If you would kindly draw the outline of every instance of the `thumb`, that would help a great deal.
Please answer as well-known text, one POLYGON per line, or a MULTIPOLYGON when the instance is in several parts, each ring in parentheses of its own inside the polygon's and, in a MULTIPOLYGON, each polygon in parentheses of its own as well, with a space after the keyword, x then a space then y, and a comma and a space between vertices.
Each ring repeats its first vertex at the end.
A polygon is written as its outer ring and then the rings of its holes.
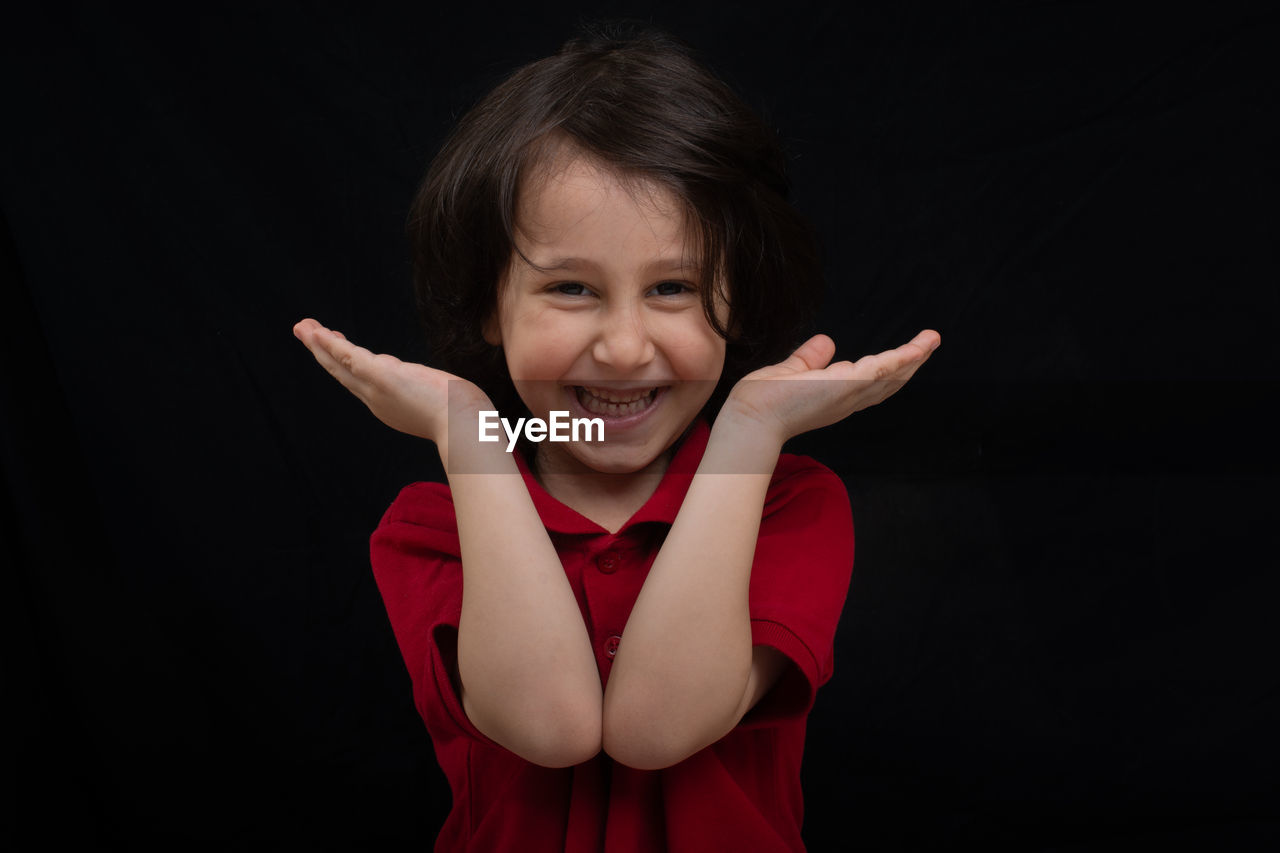
POLYGON ((798 372, 809 370, 818 370, 827 366, 835 352, 835 343, 830 337, 824 334, 816 334, 801 345, 781 364, 798 372))

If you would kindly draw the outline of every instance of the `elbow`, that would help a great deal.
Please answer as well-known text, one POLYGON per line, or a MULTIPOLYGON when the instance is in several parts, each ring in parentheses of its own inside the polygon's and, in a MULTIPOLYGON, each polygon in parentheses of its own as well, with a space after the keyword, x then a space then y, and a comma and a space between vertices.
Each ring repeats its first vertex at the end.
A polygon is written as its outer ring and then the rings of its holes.
POLYGON ((529 762, 548 768, 562 768, 574 766, 590 760, 602 750, 602 723, 599 705, 591 707, 589 703, 580 703, 582 707, 549 711, 540 715, 537 720, 523 727, 523 738, 508 748, 529 762))
POLYGON ((530 762, 544 767, 556 769, 575 766, 590 760, 600 753, 602 742, 598 725, 594 735, 587 733, 575 733, 570 736, 551 739, 541 743, 531 755, 523 756, 530 762))
POLYGON ((485 684, 486 691, 465 689, 465 680, 459 683, 459 693, 463 711, 477 730, 491 741, 530 763, 549 768, 565 768, 588 761, 601 752, 602 734, 602 692, 598 676, 593 672, 593 678, 577 684, 562 680, 541 680, 512 685, 509 680, 496 685, 492 681, 485 684))
POLYGON ((682 689, 665 690, 655 681, 622 680, 615 671, 604 694, 602 719, 601 744, 603 751, 620 764, 639 770, 660 770, 676 765, 719 740, 733 730, 746 710, 739 698, 743 688, 732 681, 703 679, 682 689))
POLYGON ((610 736, 606 734, 602 741, 602 747, 605 753, 618 763, 636 770, 661 770, 678 764, 700 750, 703 746, 684 743, 678 743, 662 737, 626 736, 610 736))
POLYGON ((638 770, 660 770, 676 765, 693 753, 686 754, 679 750, 672 750, 660 744, 645 743, 636 739, 620 738, 605 738, 602 743, 604 752, 619 764, 638 770))
POLYGON ((601 749, 618 763, 637 770, 660 770, 678 764, 718 739, 722 734, 686 731, 675 725, 666 724, 662 715, 610 714, 606 706, 602 727, 601 749))

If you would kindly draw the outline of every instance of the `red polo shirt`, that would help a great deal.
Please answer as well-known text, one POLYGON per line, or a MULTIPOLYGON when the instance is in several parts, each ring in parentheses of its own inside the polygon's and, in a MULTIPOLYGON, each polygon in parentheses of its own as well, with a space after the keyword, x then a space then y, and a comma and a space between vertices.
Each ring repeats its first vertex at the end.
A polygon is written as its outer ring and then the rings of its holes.
MULTIPOLYGON (((802 851, 800 769, 806 721, 817 688, 832 676, 833 637, 849 584, 853 555, 851 510, 844 485, 830 470, 810 459, 782 453, 767 493, 750 582, 749 600, 754 644, 778 648, 793 664, 772 691, 726 737, 670 768, 644 772, 621 765, 603 753, 573 768, 551 769, 531 764, 488 739, 469 722, 451 685, 462 596, 462 573, 455 516, 447 485, 418 482, 402 490, 370 539, 373 570, 413 683, 415 699, 453 793, 453 806, 435 846, 436 851, 690 851, 802 851)), ((517 452, 516 458, 534 503, 560 557, 584 617, 604 683, 629 614, 655 556, 677 514, 706 446, 710 429, 701 419, 689 429, 655 493, 615 535, 554 499, 538 484, 517 452)))

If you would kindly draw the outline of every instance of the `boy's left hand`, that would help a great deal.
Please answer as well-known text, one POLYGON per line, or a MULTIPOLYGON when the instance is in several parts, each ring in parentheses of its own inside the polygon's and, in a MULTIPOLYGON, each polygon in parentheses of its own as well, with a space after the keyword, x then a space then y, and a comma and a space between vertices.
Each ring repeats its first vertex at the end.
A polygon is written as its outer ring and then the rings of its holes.
POLYGON ((902 387, 940 344, 940 334, 927 328, 899 348, 860 358, 857 362, 842 361, 829 365, 836 346, 830 337, 820 334, 809 339, 784 361, 752 372, 736 383, 721 412, 752 421, 772 432, 781 443, 794 436, 838 422, 852 413, 882 402, 902 387))

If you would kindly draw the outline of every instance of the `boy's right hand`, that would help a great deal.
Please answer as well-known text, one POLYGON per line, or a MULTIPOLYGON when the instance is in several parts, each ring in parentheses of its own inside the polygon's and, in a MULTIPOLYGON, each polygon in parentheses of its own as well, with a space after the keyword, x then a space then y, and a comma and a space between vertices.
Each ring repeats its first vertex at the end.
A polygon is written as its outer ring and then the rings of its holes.
POLYGON ((362 401, 379 420, 396 430, 433 441, 443 450, 447 441, 450 406, 459 414, 464 410, 494 408, 487 396, 474 384, 448 373, 419 364, 404 362, 388 354, 375 354, 348 341, 342 333, 327 328, 309 317, 297 323, 293 329, 295 335, 331 375, 362 401))

